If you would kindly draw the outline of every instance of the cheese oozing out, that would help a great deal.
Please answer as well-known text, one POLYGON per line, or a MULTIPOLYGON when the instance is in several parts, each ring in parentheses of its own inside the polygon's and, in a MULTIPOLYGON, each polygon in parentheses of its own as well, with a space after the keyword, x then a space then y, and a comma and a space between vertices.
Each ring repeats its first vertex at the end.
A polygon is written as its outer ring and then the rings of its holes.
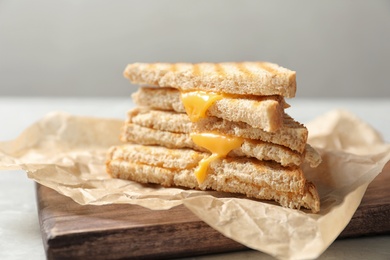
POLYGON ((184 106, 187 114, 192 122, 195 122, 202 118, 206 117, 206 112, 210 106, 211 106, 217 101, 225 97, 224 95, 219 93, 200 91, 193 91, 189 92, 181 92, 181 99, 184 106))
MULTIPOLYGON (((207 171, 210 163, 215 160, 226 157, 229 152, 241 146, 245 139, 239 137, 227 136, 215 133, 192 133, 190 136, 195 144, 208 150, 211 152, 210 156, 200 161, 198 166, 195 170, 195 177, 200 185, 206 178, 207 171)), ((209 107, 219 100, 226 97, 226 95, 213 92, 199 91, 192 91, 190 92, 181 92, 181 99, 187 114, 192 122, 195 122, 202 118, 206 117, 206 113, 209 107)))
POLYGON ((192 133, 190 136, 195 144, 208 150, 212 153, 209 157, 205 158, 200 161, 198 166, 195 170, 195 176, 199 184, 203 183, 206 178, 207 170, 211 162, 218 159, 226 157, 226 156, 230 151, 235 149, 241 146, 244 141, 243 138, 227 136, 219 134, 213 133, 192 133))

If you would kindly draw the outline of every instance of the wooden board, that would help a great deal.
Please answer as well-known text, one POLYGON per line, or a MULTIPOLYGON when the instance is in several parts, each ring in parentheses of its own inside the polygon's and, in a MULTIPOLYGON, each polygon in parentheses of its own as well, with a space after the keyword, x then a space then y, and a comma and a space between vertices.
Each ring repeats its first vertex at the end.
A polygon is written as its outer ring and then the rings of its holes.
MULTIPOLYGON (((46 187, 37 184, 37 195, 40 223, 45 249, 48 259, 112 259, 127 258, 148 259, 181 257, 242 250, 246 248, 240 244, 223 236, 203 222, 183 206, 179 206, 169 210, 161 211, 152 211, 139 206, 127 205, 82 206, 46 187)), ((358 209, 349 224, 341 234, 340 238, 346 237, 390 233, 390 163, 388 163, 381 174, 371 183, 358 209)))

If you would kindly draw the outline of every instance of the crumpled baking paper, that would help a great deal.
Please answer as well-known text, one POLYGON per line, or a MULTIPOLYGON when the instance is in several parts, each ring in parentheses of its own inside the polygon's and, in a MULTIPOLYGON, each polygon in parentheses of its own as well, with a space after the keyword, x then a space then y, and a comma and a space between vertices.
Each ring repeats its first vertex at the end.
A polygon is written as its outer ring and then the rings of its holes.
POLYGON ((89 204, 100 205, 114 203, 127 203, 139 205, 154 210, 166 210, 178 205, 183 204, 203 221, 226 236, 250 248, 264 252, 280 259, 310 259, 318 257, 337 237, 348 223, 359 205, 368 185, 382 170, 384 166, 390 159, 390 145, 383 142, 381 136, 372 128, 348 112, 340 110, 336 110, 319 117, 307 125, 310 134, 308 142, 322 154, 323 161, 319 167, 313 169, 305 165, 303 166, 306 177, 316 184, 321 198, 321 212, 317 214, 283 208, 274 203, 261 202, 216 192, 209 192, 171 188, 164 188, 157 185, 144 185, 129 181, 110 178, 105 171, 106 150, 112 145, 120 144, 119 137, 122 121, 113 119, 90 118, 55 112, 48 115, 28 128, 15 140, 0 143, 0 169, 24 169, 29 177, 41 184, 51 188, 81 204, 89 204))

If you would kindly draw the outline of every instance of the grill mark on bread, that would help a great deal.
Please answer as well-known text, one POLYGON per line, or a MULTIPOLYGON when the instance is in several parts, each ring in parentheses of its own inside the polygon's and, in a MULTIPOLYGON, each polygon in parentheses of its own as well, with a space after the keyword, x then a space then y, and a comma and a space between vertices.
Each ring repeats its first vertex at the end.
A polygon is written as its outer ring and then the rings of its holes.
POLYGON ((148 64, 148 69, 152 69, 151 70, 155 68, 157 64, 155 63, 152 63, 148 64))
POLYGON ((261 96, 276 95, 280 95, 284 97, 291 98, 295 96, 296 86, 295 72, 273 63, 263 62, 245 62, 244 60, 243 64, 250 73, 246 73, 246 70, 239 70, 240 63, 230 62, 224 62, 218 63, 225 71, 227 79, 223 80, 221 76, 214 67, 217 63, 198 63, 194 64, 188 63, 177 63, 175 71, 171 70, 171 63, 156 63, 152 64, 142 63, 138 63, 130 64, 126 67, 124 75, 132 82, 136 84, 147 85, 154 85, 162 87, 173 87, 185 91, 201 90, 235 94, 261 96))
POLYGON ((253 75, 253 73, 246 67, 245 63, 239 63, 237 66, 238 70, 247 77, 252 77, 253 75))
POLYGON ((273 68, 272 68, 268 65, 264 63, 260 62, 259 64, 258 62, 258 66, 263 69, 272 74, 275 75, 277 74, 277 71, 273 68))
POLYGON ((216 63, 218 64, 215 64, 214 68, 216 72, 219 76, 220 77, 226 77, 226 72, 222 65, 220 63, 216 63))
POLYGON ((177 71, 177 67, 175 63, 171 64, 171 65, 169 70, 173 72, 177 71))
POLYGON ((193 67, 193 73, 195 76, 199 76, 201 71, 200 64, 194 64, 193 67))

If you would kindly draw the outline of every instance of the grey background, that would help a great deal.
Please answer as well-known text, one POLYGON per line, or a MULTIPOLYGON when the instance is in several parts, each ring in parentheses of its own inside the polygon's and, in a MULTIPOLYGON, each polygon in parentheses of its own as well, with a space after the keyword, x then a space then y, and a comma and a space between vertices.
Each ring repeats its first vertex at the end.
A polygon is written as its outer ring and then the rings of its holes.
POLYGON ((121 76, 126 64, 134 62, 179 62, 266 60, 297 71, 298 91, 296 97, 390 97, 390 1, 339 0, 325 1, 233 1, 179 0, 163 1, 141 0, 137 1, 65 0, 52 1, 46 0, 0 0, 0 96, 127 96, 136 88, 121 76))

